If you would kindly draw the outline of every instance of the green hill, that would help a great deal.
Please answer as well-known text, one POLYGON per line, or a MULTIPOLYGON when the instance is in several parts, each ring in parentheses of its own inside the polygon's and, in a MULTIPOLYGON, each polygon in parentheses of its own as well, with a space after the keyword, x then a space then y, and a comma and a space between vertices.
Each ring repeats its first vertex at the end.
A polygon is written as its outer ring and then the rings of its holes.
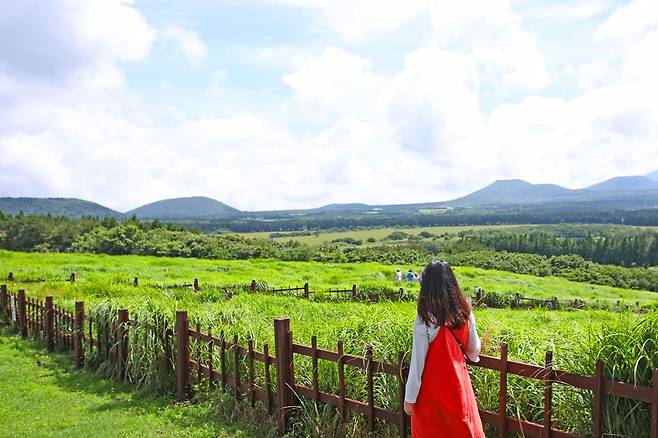
POLYGON ((127 212, 126 215, 134 215, 141 219, 169 219, 216 218, 228 218, 240 215, 240 211, 223 203, 213 199, 205 197, 185 197, 162 200, 147 204, 127 212))
POLYGON ((623 191, 646 190, 658 190, 658 181, 652 180, 650 176, 629 176, 615 177, 583 189, 589 191, 623 191))
POLYGON ((0 199, 0 211, 14 215, 18 214, 21 210, 25 215, 45 215, 50 214, 54 216, 63 216, 75 218, 84 216, 111 217, 122 217, 121 213, 96 203, 74 198, 38 198, 20 197, 16 198, 4 197, 0 199))

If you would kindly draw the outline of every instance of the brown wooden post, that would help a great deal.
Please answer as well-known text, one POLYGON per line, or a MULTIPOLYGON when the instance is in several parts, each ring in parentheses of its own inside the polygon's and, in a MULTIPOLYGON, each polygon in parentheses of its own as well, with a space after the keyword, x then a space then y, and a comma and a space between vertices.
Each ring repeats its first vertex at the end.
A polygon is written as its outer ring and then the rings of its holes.
POLYGON ((220 345, 220 365, 221 377, 222 389, 225 389, 227 381, 226 378, 227 369, 226 368, 226 344, 225 335, 223 330, 220 335, 221 342, 220 345))
POLYGON ((250 287, 251 291, 256 291, 256 285, 257 287, 256 280, 252 280, 251 283, 250 287))
POLYGON ((208 346, 208 354, 209 358, 208 362, 209 374, 209 388, 212 389, 215 387, 214 374, 214 342, 212 338, 212 330, 210 325, 207 333, 210 340, 208 346))
POLYGON ((249 338, 248 343, 248 374, 249 384, 250 398, 250 402, 252 409, 255 405, 255 399, 254 366, 254 359, 253 340, 249 338))
POLYGON ((355 301, 357 297, 357 287, 358 286, 354 285, 352 287, 352 300, 354 300, 355 301))
POLYGON ((194 291, 200 291, 200 288, 198 278, 195 278, 193 283, 193 287, 194 291))
POLYGON ((475 305, 476 307, 480 307, 482 302, 482 292, 481 288, 478 287, 476 291, 476 301, 475 305))
POLYGON ((7 312, 8 302, 7 285, 3 283, 0 287, 0 319, 1 317, 4 324, 8 324, 7 312))
POLYGON ((133 282, 133 286, 135 287, 139 287, 139 282, 138 277, 135 277, 133 282))
POLYGON ((234 387, 235 393, 234 395, 237 401, 240 397, 240 384, 241 380, 240 371, 240 365, 239 344, 238 346, 239 339, 237 334, 233 337, 234 357, 233 355, 234 363, 234 387))
POLYGON ((27 322, 26 305, 26 301, 25 290, 21 289, 18 291, 17 302, 17 320, 19 324, 20 334, 22 338, 27 338, 28 333, 27 330, 27 322))
POLYGON ((367 416, 368 432, 374 432, 374 416, 375 412, 374 397, 373 365, 373 354, 372 347, 368 347, 366 352, 367 384, 367 399, 368 407, 367 416))
POLYGON ((499 376, 500 377, 499 384, 499 402, 498 413, 499 417, 498 434, 499 438, 505 438, 507 434, 506 409, 507 395, 507 384, 508 362, 508 347, 506 343, 502 343, 501 346, 501 368, 499 376))
POLYGON ((84 320, 85 316, 84 311, 84 303, 81 301, 77 301, 75 304, 75 343, 74 347, 75 357, 75 365, 76 369, 80 369, 83 365, 84 359, 84 347, 83 340, 84 320))
POLYGON ((399 438, 406 438, 407 434, 408 422, 408 417, 404 410, 404 403, 405 393, 406 379, 404 375, 404 353, 399 351, 398 356, 398 376, 400 407, 400 417, 399 438))
POLYGON ((45 333, 47 349, 51 353, 54 349, 54 321, 53 296, 46 296, 45 301, 45 333))
POLYGON ((339 410, 342 422, 346 422, 346 407, 345 403, 346 393, 346 389, 344 369, 343 341, 338 341, 337 345, 338 357, 337 368, 338 366, 339 388, 339 397, 340 403, 339 410))
POLYGON ((177 349, 176 354, 177 395, 177 400, 182 401, 186 400, 188 395, 189 389, 189 325, 187 311, 176 311, 176 324, 175 328, 177 349))
POLYGON ((651 376, 651 438, 658 438, 658 367, 653 372, 653 376, 651 376))
POLYGON ((309 298, 309 288, 308 283, 305 283, 304 286, 304 298, 307 299, 309 298))
POLYGON ((593 420, 593 438, 602 438, 602 415, 604 391, 603 364, 599 358, 596 363, 594 393, 593 420))
POLYGON ((314 334, 311 339, 312 359, 312 386, 315 404, 319 404, 320 399, 319 382, 318 357, 317 338, 314 334))
POLYGON ((289 341, 290 339, 290 322, 289 318, 275 318, 274 323, 275 354, 276 360, 278 409, 277 416, 277 431, 279 436, 283 436, 287 430, 287 420, 289 416, 290 409, 293 405, 292 376, 292 361, 290 361, 292 354, 292 346, 289 341))
POLYGON ((118 312, 117 337, 118 348, 117 349, 117 379, 121 382, 125 380, 126 374, 126 362, 128 351, 128 334, 127 323, 129 318, 127 309, 119 309, 118 312))
POLYGON ((552 392, 553 374, 552 363, 553 355, 552 351, 546 351, 544 383, 544 414, 542 436, 544 438, 550 438, 552 435, 552 392))
POLYGON ((72 272, 70 275, 69 280, 71 283, 75 282, 76 278, 76 276, 75 272, 72 272))
POLYGON ((7 281, 11 282, 15 282, 15 278, 13 272, 9 272, 7 279, 7 281))

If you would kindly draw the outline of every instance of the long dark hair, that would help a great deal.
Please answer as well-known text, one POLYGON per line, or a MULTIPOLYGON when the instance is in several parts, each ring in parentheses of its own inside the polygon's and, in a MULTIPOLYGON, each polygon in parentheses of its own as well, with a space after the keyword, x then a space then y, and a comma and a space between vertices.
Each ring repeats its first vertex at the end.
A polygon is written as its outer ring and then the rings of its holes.
POLYGON ((424 269, 421 276, 421 288, 418 301, 417 311, 420 318, 426 325, 440 326, 447 325, 451 328, 457 328, 464 322, 468 320, 471 311, 471 307, 459 287, 455 276, 448 262, 435 260, 429 263, 424 269))

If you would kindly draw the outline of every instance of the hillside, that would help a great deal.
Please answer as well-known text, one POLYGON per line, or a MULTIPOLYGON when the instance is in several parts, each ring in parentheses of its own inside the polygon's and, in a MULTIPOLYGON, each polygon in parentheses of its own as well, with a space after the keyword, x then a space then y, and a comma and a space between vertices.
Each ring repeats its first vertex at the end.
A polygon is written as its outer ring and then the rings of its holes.
POLYGON ((522 180, 516 179, 510 180, 498 180, 491 184, 466 196, 446 202, 451 206, 475 206, 536 203, 544 202, 552 198, 569 194, 574 191, 554 184, 532 184, 522 180))
POLYGON ((233 217, 240 214, 240 211, 221 202, 207 197, 185 197, 162 200, 147 204, 127 212, 126 215, 130 216, 134 215, 141 219, 181 219, 204 218, 226 218, 233 217))
POLYGON ((658 190, 658 182, 646 176, 623 176, 619 177, 615 177, 593 185, 582 190, 593 191, 624 191, 647 190, 658 190))
POLYGON ((21 197, 17 198, 5 197, 0 199, 0 210, 5 213, 15 215, 22 211, 27 215, 45 215, 50 214, 54 216, 63 216, 75 218, 84 216, 111 217, 121 217, 122 213, 116 211, 93 202, 74 198, 37 198, 21 197))

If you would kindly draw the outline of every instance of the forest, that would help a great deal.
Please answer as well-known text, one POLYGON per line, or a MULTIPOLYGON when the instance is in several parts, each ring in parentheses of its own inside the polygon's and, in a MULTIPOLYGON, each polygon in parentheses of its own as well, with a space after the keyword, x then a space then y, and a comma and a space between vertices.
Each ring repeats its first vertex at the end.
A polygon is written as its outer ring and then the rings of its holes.
POLYGON ((62 217, 20 215, 4 215, 0 216, 0 247, 7 250, 22 251, 100 253, 114 255, 145 255, 233 260, 240 259, 270 258, 287 261, 346 262, 372 262, 406 265, 422 265, 432 258, 443 258, 455 265, 478 267, 539 276, 556 275, 572 280, 617 287, 658 291, 658 272, 645 266, 653 266, 657 233, 648 231, 636 232, 632 234, 615 232, 613 227, 581 225, 578 232, 589 237, 559 237, 551 227, 548 231, 498 231, 474 233, 464 232, 459 239, 446 240, 428 233, 420 233, 412 239, 392 240, 388 239, 361 246, 343 242, 328 243, 312 246, 291 240, 254 239, 234 234, 205 234, 197 229, 188 229, 179 224, 162 223, 158 221, 140 221, 134 218, 121 223, 113 218, 91 218, 71 219, 62 217), (532 247, 540 239, 555 239, 555 251, 542 251, 542 247, 533 252, 532 247), (601 263, 589 257, 591 248, 597 249, 597 245, 606 249, 599 254, 608 254, 610 262, 601 263), (638 267, 628 267, 628 255, 636 245, 646 249, 637 253, 638 267), (503 242, 511 242, 507 248, 503 242))

